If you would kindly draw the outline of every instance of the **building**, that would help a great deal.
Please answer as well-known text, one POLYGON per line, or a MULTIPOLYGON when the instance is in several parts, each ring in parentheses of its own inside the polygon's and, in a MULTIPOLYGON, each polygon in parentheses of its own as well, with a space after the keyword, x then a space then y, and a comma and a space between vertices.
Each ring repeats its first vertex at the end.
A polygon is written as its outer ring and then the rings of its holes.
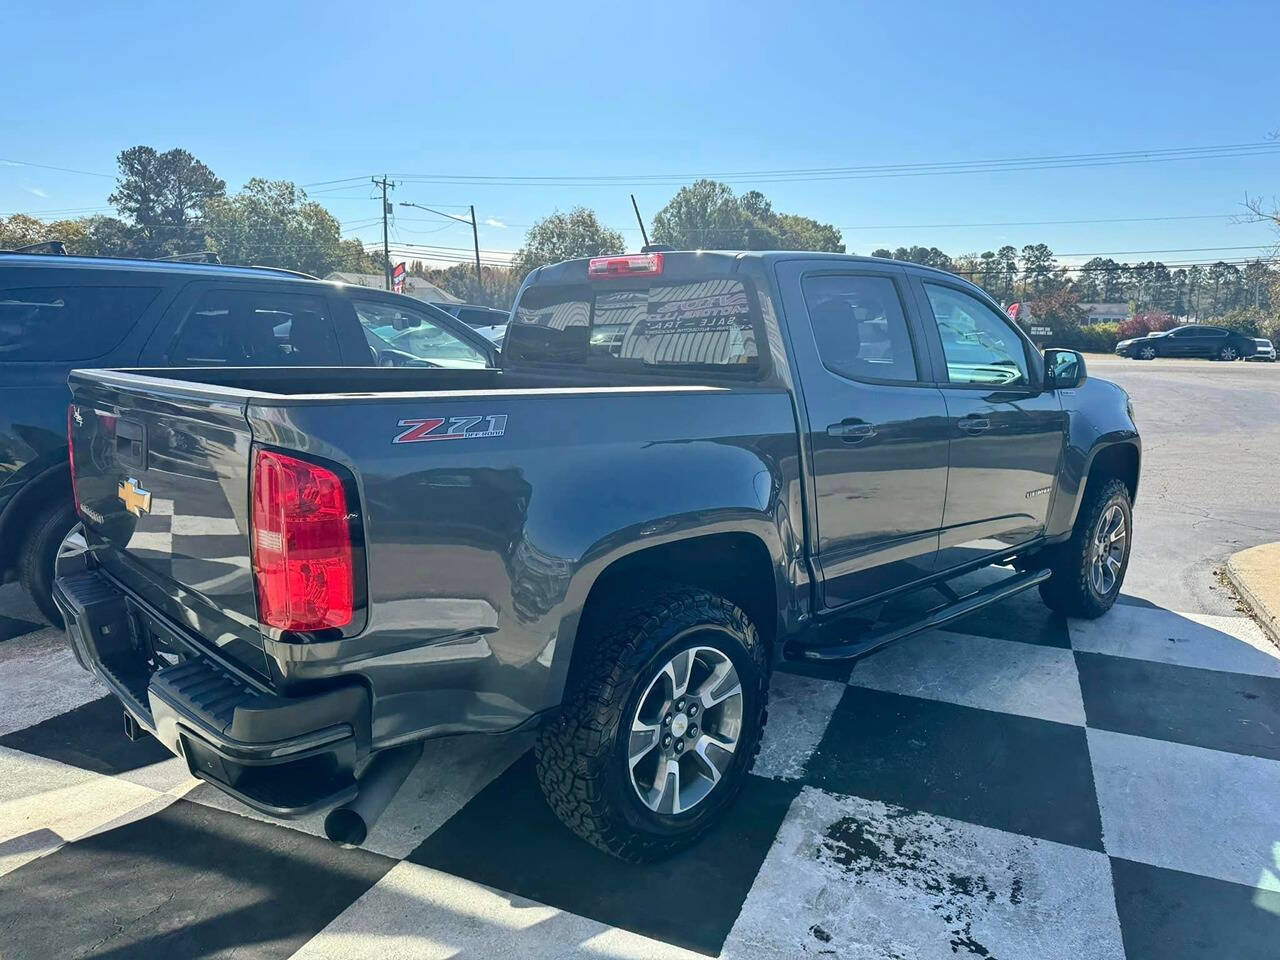
POLYGON ((1086 315, 1082 322, 1084 326, 1103 323, 1122 323, 1131 319, 1133 315, 1130 303, 1087 303, 1083 302, 1078 305, 1084 310, 1086 315))
MULTIPOLYGON (((409 275, 405 277, 404 294, 428 303, 462 303, 460 299, 420 277, 409 275)), ((335 271, 324 277, 327 280, 377 289, 385 289, 385 277, 381 274, 366 274, 335 271)))

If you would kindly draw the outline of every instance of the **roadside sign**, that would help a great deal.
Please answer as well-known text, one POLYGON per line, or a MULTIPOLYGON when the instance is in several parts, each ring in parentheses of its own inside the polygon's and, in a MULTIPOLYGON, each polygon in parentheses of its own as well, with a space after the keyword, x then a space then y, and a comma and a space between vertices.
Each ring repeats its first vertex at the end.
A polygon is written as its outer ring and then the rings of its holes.
POLYGON ((1051 336, 1053 332, 1052 326, 1034 325, 1029 327, 1029 333, 1033 336, 1051 336))
POLYGON ((394 266, 392 273, 393 291, 398 294, 403 293, 406 271, 406 266, 405 262, 400 262, 394 266))

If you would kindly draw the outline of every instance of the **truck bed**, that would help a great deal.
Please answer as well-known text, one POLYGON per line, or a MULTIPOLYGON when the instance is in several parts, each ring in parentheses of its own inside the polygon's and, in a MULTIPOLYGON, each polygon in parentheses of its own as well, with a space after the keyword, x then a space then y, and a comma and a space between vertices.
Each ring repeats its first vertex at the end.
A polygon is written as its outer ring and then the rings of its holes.
POLYGON ((705 385, 686 375, 680 378, 594 376, 586 372, 527 373, 487 368, 465 369, 443 369, 356 367, 194 367, 164 369, 127 368, 93 372, 101 380, 119 383, 160 385, 169 380, 200 393, 208 393, 207 388, 226 388, 238 396, 285 397, 296 398, 309 395, 345 397, 396 394, 438 394, 446 392, 506 392, 531 389, 626 388, 644 387, 667 389, 705 385))
POLYGON ((601 385, 598 381, 473 370, 200 368, 159 371, 77 371, 72 374, 72 442, 81 512, 97 568, 161 620, 187 632, 189 640, 277 692, 357 679, 374 691, 372 741, 381 746, 424 734, 509 730, 557 702, 568 664, 556 641, 574 620, 595 573, 623 551, 697 530, 759 528, 770 543, 796 542, 791 520, 802 515, 798 482, 799 450, 791 398, 783 387, 665 382, 601 385), (255 587, 251 488, 259 450, 271 450, 332 467, 347 479, 357 565, 356 614, 345 626, 299 637, 261 624, 255 587))

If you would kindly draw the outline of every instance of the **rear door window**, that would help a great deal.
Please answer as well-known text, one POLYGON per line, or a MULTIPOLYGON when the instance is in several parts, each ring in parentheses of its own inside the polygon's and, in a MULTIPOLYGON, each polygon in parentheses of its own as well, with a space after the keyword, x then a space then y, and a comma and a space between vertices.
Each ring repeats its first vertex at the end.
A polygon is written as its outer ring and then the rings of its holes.
POLYGON ((0 362, 78 362, 94 359, 108 353, 123 341, 158 294, 159 287, 93 286, 48 286, 42 287, 0 288, 0 362))
POLYGON ((590 283, 530 286, 516 307, 504 344, 504 354, 523 363, 578 363, 600 371, 641 372, 694 370, 753 376, 759 372, 760 310, 753 291, 738 278, 718 278, 686 282, 595 286, 590 283))
POLYGON ((184 319, 169 353, 169 363, 180 366, 224 365, 229 366, 341 366, 342 360, 332 319, 324 298, 309 295, 241 289, 214 289, 205 292, 184 319))
POLYGON ((884 276, 856 275, 822 275, 805 278, 802 287, 814 335, 823 365, 833 372, 852 379, 909 382, 918 380, 917 368, 905 315, 894 281, 884 276))

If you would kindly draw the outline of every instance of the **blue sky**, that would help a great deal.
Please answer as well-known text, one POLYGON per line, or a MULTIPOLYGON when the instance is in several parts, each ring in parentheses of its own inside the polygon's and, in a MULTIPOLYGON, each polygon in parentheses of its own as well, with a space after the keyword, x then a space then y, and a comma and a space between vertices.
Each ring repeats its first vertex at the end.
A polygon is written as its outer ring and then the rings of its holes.
MULTIPOLYGON (((188 148, 235 188, 254 175, 310 183, 377 174, 600 177, 903 164, 1251 143, 1280 131, 1280 83, 1268 41, 1280 32, 1280 4, 1270 1, 1210 4, 1183 2, 1038 4, 744 3, 620 4, 128 4, 63 3, 54 17, 41 5, 9 3, 1 11, 0 158, 112 175, 117 151, 134 144, 188 148)), ((1280 150, 1257 156, 1034 171, 758 184, 777 208, 837 224, 852 252, 921 243, 956 253, 1043 241, 1062 254, 1171 250, 1116 259, 1239 259, 1257 250, 1205 250, 1270 243, 1267 226, 1230 222, 1245 195, 1280 195, 1280 150), (906 225, 1192 216, 1206 219, 1112 223, 931 227, 906 225)), ((639 246, 628 194, 633 188, 647 217, 669 200, 675 185, 613 183, 564 186, 405 181, 392 196, 461 214, 476 204, 484 250, 514 250, 533 219, 581 202, 639 246)), ((107 212, 112 179, 0 162, 0 213, 107 212)), ((367 181, 311 188, 354 236, 380 237, 367 181)), ((470 228, 398 208, 394 236, 402 242, 467 247, 470 228)))

